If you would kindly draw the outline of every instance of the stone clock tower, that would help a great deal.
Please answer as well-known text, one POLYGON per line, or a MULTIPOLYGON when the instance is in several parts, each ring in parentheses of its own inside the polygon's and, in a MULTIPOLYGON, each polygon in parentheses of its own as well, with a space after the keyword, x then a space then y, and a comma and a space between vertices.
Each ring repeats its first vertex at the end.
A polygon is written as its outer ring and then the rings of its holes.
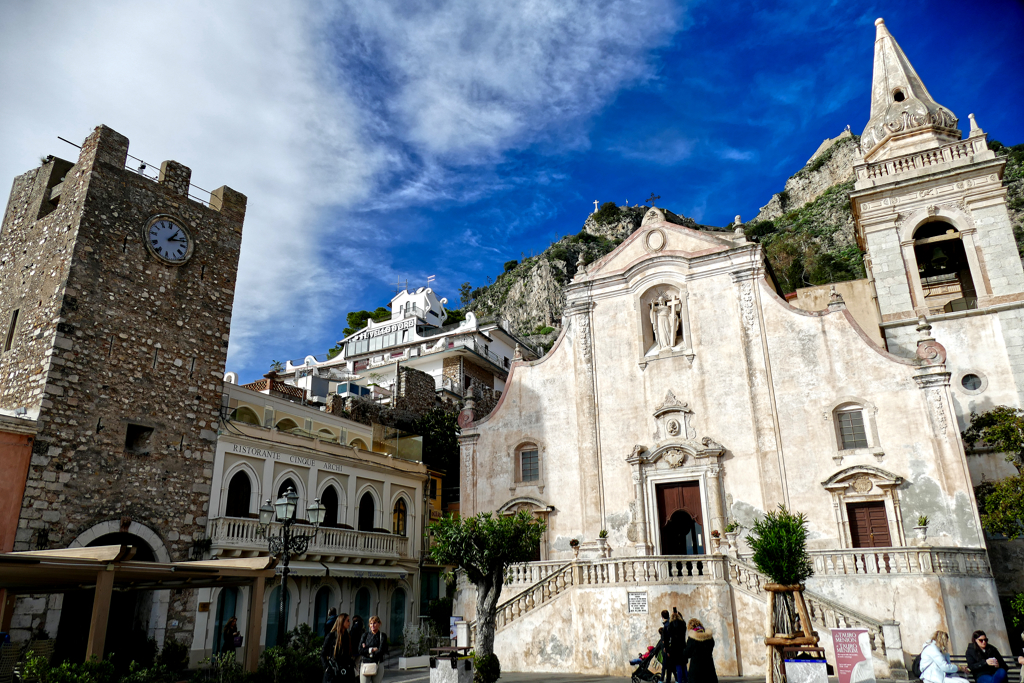
MULTIPOLYGON (((139 547, 136 559, 170 561, 187 560, 196 540, 201 540, 207 514, 223 377, 246 198, 225 186, 211 193, 208 204, 189 196, 191 169, 171 160, 162 163, 157 181, 127 167, 128 139, 103 125, 87 138, 76 163, 50 157, 39 167, 15 179, 0 234, 0 415, 34 424, 34 440, 22 457, 0 457, 1 504, 20 513, 0 527, 0 551, 126 543, 139 547)), ((123 643, 129 629, 154 637, 190 637, 195 606, 190 592, 164 591, 116 605, 109 621, 123 643)), ((70 593, 42 599, 19 598, 10 628, 18 640, 40 626, 70 645, 88 616, 79 614, 83 597, 70 593)))

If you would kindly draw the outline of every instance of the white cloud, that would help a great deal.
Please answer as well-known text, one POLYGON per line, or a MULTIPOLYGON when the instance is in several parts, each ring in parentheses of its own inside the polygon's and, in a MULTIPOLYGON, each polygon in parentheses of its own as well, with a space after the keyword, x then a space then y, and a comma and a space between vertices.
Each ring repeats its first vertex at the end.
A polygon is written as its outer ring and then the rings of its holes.
POLYGON ((651 51, 662 46, 677 28, 680 10, 671 0, 574 0, 508 0, 496 3, 473 0, 440 0, 436 2, 411 2, 407 0, 348 1, 342 14, 346 43, 353 52, 372 56, 394 91, 385 104, 397 120, 396 127, 420 152, 442 156, 450 162, 478 161, 540 139, 557 129, 562 143, 588 144, 575 125, 606 103, 623 85, 633 85, 652 77, 651 51))
POLYGON ((314 332, 326 309, 311 300, 320 293, 339 289, 339 271, 328 269, 320 256, 322 210, 327 206, 348 204, 366 195, 383 161, 382 154, 360 142, 359 115, 343 91, 324 85, 332 81, 312 13, 303 5, 243 2, 210 4, 199 2, 5 3, 0 13, 0 93, 0 150, 0 178, 9 179, 37 165, 39 156, 50 153, 73 160, 78 152, 56 139, 57 134, 79 143, 96 124, 105 123, 131 139, 130 153, 155 164, 171 157, 193 168, 193 183, 210 190, 225 183, 249 196, 230 350, 233 362, 245 362, 268 334, 300 337, 314 332), (301 316, 282 316, 285 311, 301 311, 301 316))
POLYGON ((56 135, 80 142, 96 124, 106 124, 132 139, 130 153, 155 164, 171 157, 193 168, 193 183, 210 190, 225 183, 249 196, 229 355, 231 367, 254 370, 287 347, 299 356, 351 307, 378 303, 357 300, 368 278, 393 276, 389 249, 399 249, 364 210, 390 214, 415 207, 459 204, 525 181, 500 175, 495 167, 506 151, 544 142, 558 149, 587 147, 586 121, 623 88, 655 76, 651 54, 675 32, 681 11, 672 0, 511 0, 494 4, 473 0, 348 0, 338 5, 311 0, 274 3, 177 1, 169 4, 123 1, 69 3, 46 1, 0 4, 0 182, 35 167, 41 155, 76 156, 56 135))

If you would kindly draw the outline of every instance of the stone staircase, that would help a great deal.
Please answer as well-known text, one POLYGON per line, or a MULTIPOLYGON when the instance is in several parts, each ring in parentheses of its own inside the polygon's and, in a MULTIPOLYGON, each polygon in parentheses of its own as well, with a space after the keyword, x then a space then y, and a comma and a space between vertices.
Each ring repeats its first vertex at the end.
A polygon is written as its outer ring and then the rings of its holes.
MULTIPOLYGON (((529 563, 512 567, 506 581, 506 589, 516 593, 497 607, 496 628, 498 633, 526 614, 550 604, 575 587, 610 586, 638 586, 676 582, 699 583, 725 583, 767 605, 767 595, 762 586, 769 580, 751 564, 741 559, 719 555, 713 556, 695 556, 689 555, 606 559, 578 561, 566 563, 529 563)), ((869 634, 873 656, 895 671, 902 665, 902 651, 896 661, 887 656, 886 635, 897 642, 888 644, 901 649, 898 625, 885 624, 853 609, 808 590, 803 594, 815 629, 849 628, 865 628, 869 634)))

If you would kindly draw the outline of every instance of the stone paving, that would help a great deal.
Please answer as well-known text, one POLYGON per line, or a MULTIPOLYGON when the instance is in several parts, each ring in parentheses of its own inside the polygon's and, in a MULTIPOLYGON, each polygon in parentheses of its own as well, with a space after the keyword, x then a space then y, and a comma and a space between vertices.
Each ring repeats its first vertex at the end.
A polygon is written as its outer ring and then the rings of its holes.
MULTIPOLYGON (((620 682, 629 681, 629 677, 581 675, 577 674, 537 673, 526 673, 509 672, 501 674, 500 683, 588 683, 616 681, 620 682)), ((406 671, 400 671, 396 669, 386 669, 384 677, 384 682, 419 683, 429 683, 429 669, 418 669, 406 671)), ((719 677, 720 683, 763 683, 764 677, 719 677)))

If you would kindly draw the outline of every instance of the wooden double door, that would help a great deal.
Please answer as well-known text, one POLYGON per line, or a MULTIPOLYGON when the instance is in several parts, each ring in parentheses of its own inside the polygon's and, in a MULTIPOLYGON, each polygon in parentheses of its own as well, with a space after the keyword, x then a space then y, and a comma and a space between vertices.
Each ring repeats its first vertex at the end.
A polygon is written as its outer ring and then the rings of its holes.
POLYGON ((881 547, 891 547, 892 543, 889 528, 888 518, 884 502, 868 502, 864 503, 853 503, 847 504, 847 508, 852 546, 858 548, 881 547))
POLYGON ((706 554, 699 481, 687 481, 662 484, 656 484, 656 495, 658 508, 660 536, 660 554, 669 555, 706 554))

